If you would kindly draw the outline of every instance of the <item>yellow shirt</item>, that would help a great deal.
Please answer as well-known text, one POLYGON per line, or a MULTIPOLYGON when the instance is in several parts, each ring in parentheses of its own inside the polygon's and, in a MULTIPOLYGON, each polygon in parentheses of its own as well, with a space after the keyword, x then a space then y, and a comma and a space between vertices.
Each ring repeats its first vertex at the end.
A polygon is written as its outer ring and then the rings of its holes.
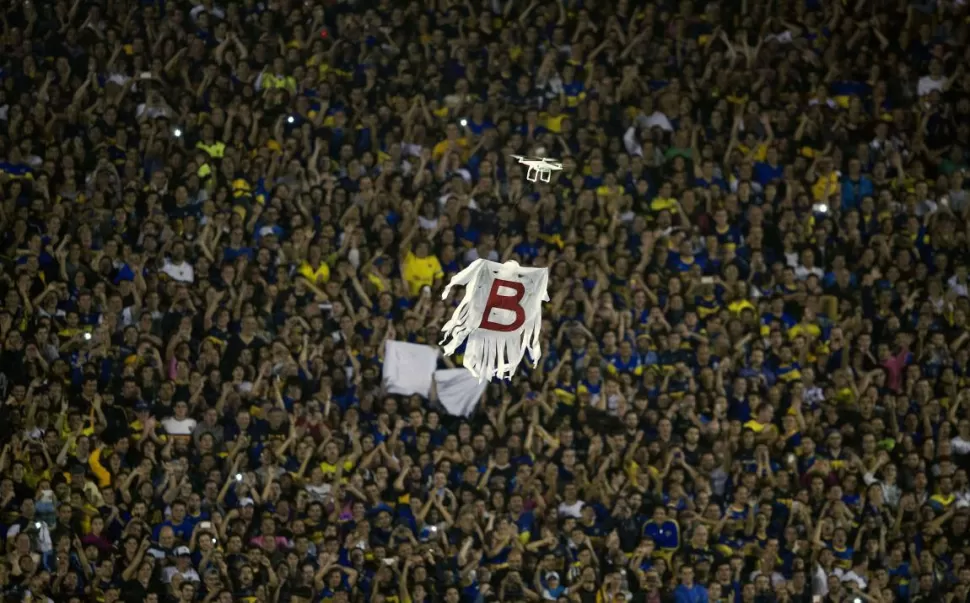
POLYGON ((330 271, 329 267, 325 262, 321 262, 315 270, 309 262, 304 261, 298 269, 298 273, 314 284, 327 283, 330 277, 330 271))
MULTIPOLYGON (((450 142, 449 140, 445 140, 436 144, 432 152, 433 159, 438 160, 445 156, 449 148, 450 142)), ((459 138, 456 143, 463 161, 466 160, 466 156, 468 148, 468 142, 466 138, 459 138)))
POLYGON ((562 132, 562 122, 568 116, 564 114, 561 114, 556 116, 546 115, 544 116, 546 129, 553 133, 558 134, 562 132))
POLYGON ((658 213, 665 210, 671 213, 677 213, 677 201, 673 198, 657 197, 651 201, 650 208, 653 211, 658 213))
POLYGON ((750 420, 744 424, 744 428, 750 429, 756 433, 761 433, 769 426, 761 423, 756 420, 750 420))
POLYGON ((805 324, 800 323, 793 326, 788 332, 789 339, 793 339, 800 335, 817 339, 821 336, 821 329, 817 325, 809 323, 805 324))
MULTIPOLYGON (((338 471, 338 465, 324 461, 319 466, 324 475, 336 475, 338 471)), ((354 471, 355 464, 349 461, 344 461, 342 469, 343 476, 340 481, 345 484, 348 480, 347 475, 348 474, 354 471)))
POLYGON ((296 92, 297 87, 295 78, 291 76, 278 76, 274 74, 266 73, 262 78, 261 84, 263 89, 270 89, 274 88, 279 89, 284 89, 292 93, 296 92))
POLYGON ((739 149, 745 154, 755 161, 765 161, 767 154, 767 145, 763 143, 760 143, 749 149, 746 145, 739 145, 739 149))
POLYGON ((828 193, 832 199, 837 198, 839 191, 838 178, 834 171, 827 176, 820 176, 812 185, 812 192, 813 198, 817 201, 822 201, 828 193))
POLYGON ((419 258, 411 252, 408 252, 404 262, 404 279, 408 284, 412 295, 417 295, 424 286, 430 286, 434 284, 435 279, 443 278, 444 274, 439 261, 434 255, 429 255, 423 258, 419 258))
POLYGON ((206 144, 200 140, 196 146, 199 149, 204 150, 211 158, 220 158, 224 156, 226 145, 220 141, 216 141, 211 144, 206 144))

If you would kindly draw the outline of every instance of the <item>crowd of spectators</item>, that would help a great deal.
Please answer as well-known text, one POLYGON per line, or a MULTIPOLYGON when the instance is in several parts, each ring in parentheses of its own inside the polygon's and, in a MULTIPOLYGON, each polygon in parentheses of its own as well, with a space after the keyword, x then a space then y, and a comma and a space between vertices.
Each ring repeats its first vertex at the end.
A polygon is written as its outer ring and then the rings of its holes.
POLYGON ((966 181, 970 140, 969 12, 965 0, 733 0, 729 2, 606 0, 73 0, 0 0, 0 445, 0 601, 66 602, 589 603, 965 603, 970 589, 970 297, 970 201, 966 181), (382 388, 382 348, 388 339, 433 345, 460 295, 439 299, 446 280, 477 258, 550 268, 550 303, 545 304, 541 361, 509 382, 491 383, 473 417, 449 417, 434 398, 390 396, 382 388), (561 157, 565 169, 549 184, 526 182, 511 153, 561 157))

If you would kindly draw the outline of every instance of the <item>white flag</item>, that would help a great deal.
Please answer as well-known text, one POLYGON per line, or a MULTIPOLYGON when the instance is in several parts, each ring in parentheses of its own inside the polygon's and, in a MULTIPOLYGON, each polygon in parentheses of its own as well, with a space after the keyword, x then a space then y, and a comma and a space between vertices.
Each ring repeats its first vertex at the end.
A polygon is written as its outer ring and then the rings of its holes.
POLYGON ((383 369, 383 380, 389 393, 408 396, 417 394, 425 398, 429 398, 432 385, 434 372, 437 366, 438 352, 434 347, 397 341, 387 340, 385 347, 383 369))
POLYGON ((471 370, 464 368, 437 370, 434 374, 435 385, 438 399, 451 415, 467 417, 471 415, 478 404, 488 384, 471 374, 471 370))
POLYGON ((548 273, 547 268, 524 268, 512 260, 504 264, 478 259, 454 277, 444 291, 442 298, 446 300, 453 286, 465 286, 465 295, 451 318, 443 327, 443 354, 451 356, 462 343, 467 341, 463 364, 479 381, 486 381, 494 377, 510 379, 527 351, 535 367, 540 357, 541 303, 550 300, 547 293, 548 273))

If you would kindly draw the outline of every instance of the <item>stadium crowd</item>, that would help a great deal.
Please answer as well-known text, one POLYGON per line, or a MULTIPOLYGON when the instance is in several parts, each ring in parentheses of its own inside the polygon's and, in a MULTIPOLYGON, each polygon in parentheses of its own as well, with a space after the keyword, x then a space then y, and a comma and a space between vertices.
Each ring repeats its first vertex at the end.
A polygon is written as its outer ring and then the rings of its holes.
POLYGON ((605 0, 240 0, 0 0, 0 221, 4 264, 0 281, 0 600, 44 602, 613 603, 965 603, 970 589, 970 280, 970 202, 966 180, 970 146, 970 13, 964 0, 736 0, 728 2, 605 0), (550 268, 550 303, 545 304, 541 361, 509 382, 491 383, 471 418, 450 417, 436 400, 386 395, 382 382, 382 348, 388 339, 433 345, 458 298, 439 299, 449 278, 478 257, 550 268), (565 168, 550 185, 528 183, 511 153, 561 157, 565 168))

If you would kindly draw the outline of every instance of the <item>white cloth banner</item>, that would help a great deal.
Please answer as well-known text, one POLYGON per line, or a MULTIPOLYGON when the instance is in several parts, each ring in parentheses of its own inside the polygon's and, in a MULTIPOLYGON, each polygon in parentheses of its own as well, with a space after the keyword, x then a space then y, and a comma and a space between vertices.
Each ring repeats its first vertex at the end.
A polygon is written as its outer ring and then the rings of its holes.
POLYGON ((450 415, 467 417, 471 415, 488 385, 488 381, 482 381, 465 368, 437 370, 434 374, 434 379, 436 386, 437 397, 450 415))
POLYGON ((540 340, 542 302, 549 301, 547 290, 549 271, 545 268, 524 268, 512 260, 504 264, 478 259, 454 277, 444 291, 442 299, 446 299, 454 286, 465 286, 464 296, 451 318, 444 326, 442 344, 444 356, 451 356, 463 342, 467 342, 462 365, 481 381, 487 381, 494 377, 505 379, 511 378, 527 351, 535 367, 541 355, 540 340))
POLYGON ((438 351, 435 347, 388 340, 385 347, 382 379, 389 393, 409 396, 415 394, 429 399, 432 386, 434 372, 437 367, 438 351))

